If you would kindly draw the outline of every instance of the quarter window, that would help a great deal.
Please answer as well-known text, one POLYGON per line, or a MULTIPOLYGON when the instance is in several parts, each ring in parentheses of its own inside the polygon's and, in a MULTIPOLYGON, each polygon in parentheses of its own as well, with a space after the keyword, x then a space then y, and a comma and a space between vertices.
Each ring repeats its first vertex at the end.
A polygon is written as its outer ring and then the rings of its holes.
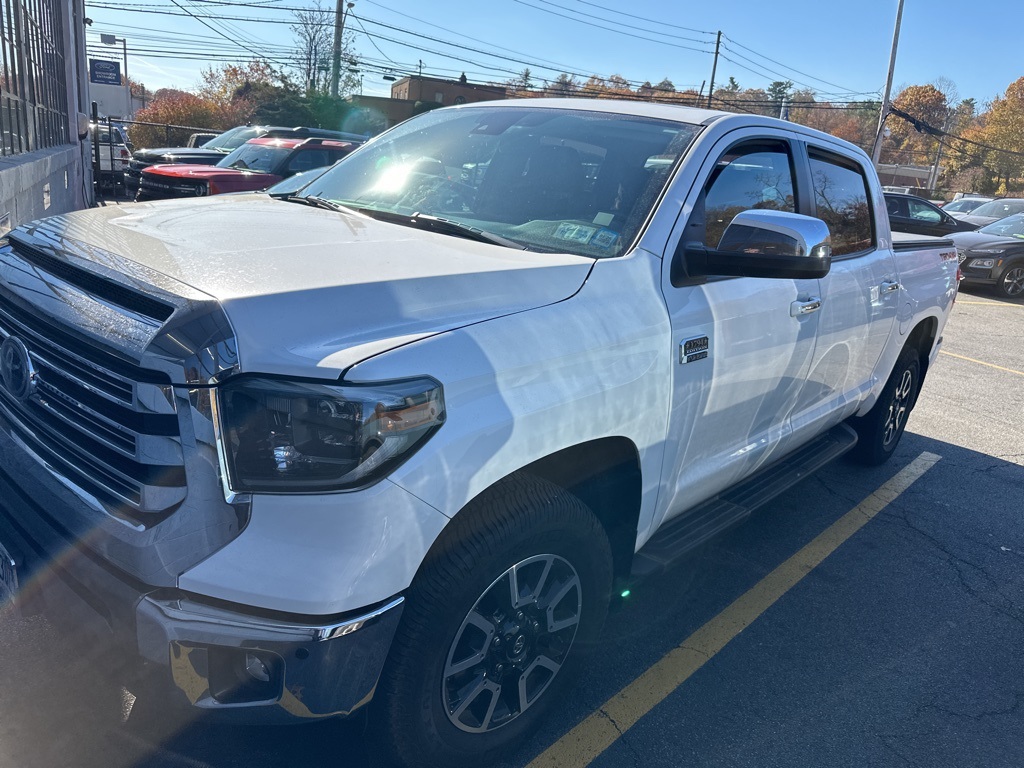
POLYGON ((835 257, 867 250, 874 245, 874 233, 868 196, 867 180, 859 166, 842 158, 814 149, 809 149, 810 163, 817 217, 827 223, 832 239, 832 252, 835 257))

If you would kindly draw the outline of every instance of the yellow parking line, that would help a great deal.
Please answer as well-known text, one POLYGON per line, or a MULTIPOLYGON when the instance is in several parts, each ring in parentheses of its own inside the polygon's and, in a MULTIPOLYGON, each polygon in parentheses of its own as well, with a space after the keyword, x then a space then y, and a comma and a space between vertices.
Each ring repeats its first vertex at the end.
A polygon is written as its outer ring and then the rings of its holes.
POLYGON ((1024 371, 1020 371, 1013 369, 1007 368, 983 361, 960 355, 949 352, 943 350, 939 353, 945 355, 958 359, 989 367, 1006 372, 1012 373, 1018 375, 1024 376, 1024 371))
POLYGON ((941 458, 925 451, 887 482, 689 637, 532 761, 526 768, 582 768, 588 765, 645 715, 675 690, 842 544, 907 489, 941 458))

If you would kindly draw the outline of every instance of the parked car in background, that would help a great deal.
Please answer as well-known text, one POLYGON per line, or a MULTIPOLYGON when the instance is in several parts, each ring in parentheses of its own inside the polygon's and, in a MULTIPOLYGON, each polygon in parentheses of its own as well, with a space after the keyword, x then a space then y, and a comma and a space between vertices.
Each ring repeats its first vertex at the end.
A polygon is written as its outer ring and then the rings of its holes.
POLYGON ((99 182, 102 187, 123 187, 125 172, 131 156, 126 133, 118 126, 108 126, 102 123, 98 124, 92 123, 90 127, 91 138, 94 145, 94 153, 89 160, 95 160, 95 146, 98 145, 99 153, 99 182))
POLYGON ((956 219, 931 203, 913 195, 886 192, 884 195, 891 227, 893 231, 932 236, 945 236, 957 231, 972 231, 978 226, 956 219))
POLYGON ((234 192, 263 190, 297 173, 329 166, 349 153, 359 145, 353 142, 319 138, 299 139, 281 139, 264 137, 250 140, 213 166, 185 164, 155 165, 142 170, 137 199, 142 200, 213 195, 234 192))
POLYGON ((1018 198, 1003 198, 993 200, 984 204, 968 214, 958 217, 961 221, 966 221, 979 227, 983 227, 1005 217, 1019 213, 1024 212, 1024 199, 1018 198))
POLYGON ((217 137, 217 134, 211 133, 193 133, 189 138, 187 144, 187 148, 195 148, 202 147, 217 137))
POLYGON ((317 128, 258 125, 254 126, 238 126, 213 137, 200 147, 146 149, 135 152, 125 173, 125 184, 128 194, 134 197, 138 192, 142 170, 155 164, 215 165, 228 154, 252 139, 261 137, 300 138, 316 137, 359 142, 366 141, 362 135, 317 128))
POLYGON ((962 284, 992 286, 1002 297, 1014 299, 1024 298, 1024 213, 1017 213, 998 220, 974 232, 957 233, 949 237, 956 245, 963 276, 962 284))
POLYGON ((947 203, 941 206, 943 211, 957 218, 970 213, 985 203, 995 199, 990 197, 980 197, 966 196, 947 203))

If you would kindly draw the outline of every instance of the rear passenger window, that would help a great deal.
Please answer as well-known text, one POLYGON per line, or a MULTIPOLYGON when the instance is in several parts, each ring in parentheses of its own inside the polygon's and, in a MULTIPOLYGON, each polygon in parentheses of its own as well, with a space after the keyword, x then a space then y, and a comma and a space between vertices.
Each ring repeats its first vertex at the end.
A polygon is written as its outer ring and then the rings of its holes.
POLYGON ((729 150, 720 158, 705 187, 704 204, 704 221, 705 227, 703 243, 709 248, 717 248, 726 229, 738 213, 752 209, 766 209, 795 212, 792 164, 787 144, 780 141, 760 141, 740 145, 729 150))
POLYGON ((868 198, 868 184, 861 168, 850 160, 809 147, 810 163, 817 216, 827 224, 831 233, 833 256, 840 256, 870 249, 874 244, 874 230, 868 198))

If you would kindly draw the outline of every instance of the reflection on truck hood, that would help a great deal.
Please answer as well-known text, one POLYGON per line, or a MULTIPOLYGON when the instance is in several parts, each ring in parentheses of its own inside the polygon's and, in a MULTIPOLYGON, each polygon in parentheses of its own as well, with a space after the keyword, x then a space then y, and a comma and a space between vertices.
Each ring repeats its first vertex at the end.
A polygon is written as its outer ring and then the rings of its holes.
POLYGON ((76 212, 35 223, 78 252, 74 241, 119 254, 220 299, 236 333, 241 370, 307 376, 335 376, 362 359, 401 344, 461 326, 563 300, 579 290, 594 262, 590 258, 513 250, 254 195, 249 194, 197 200, 166 201, 76 212))

